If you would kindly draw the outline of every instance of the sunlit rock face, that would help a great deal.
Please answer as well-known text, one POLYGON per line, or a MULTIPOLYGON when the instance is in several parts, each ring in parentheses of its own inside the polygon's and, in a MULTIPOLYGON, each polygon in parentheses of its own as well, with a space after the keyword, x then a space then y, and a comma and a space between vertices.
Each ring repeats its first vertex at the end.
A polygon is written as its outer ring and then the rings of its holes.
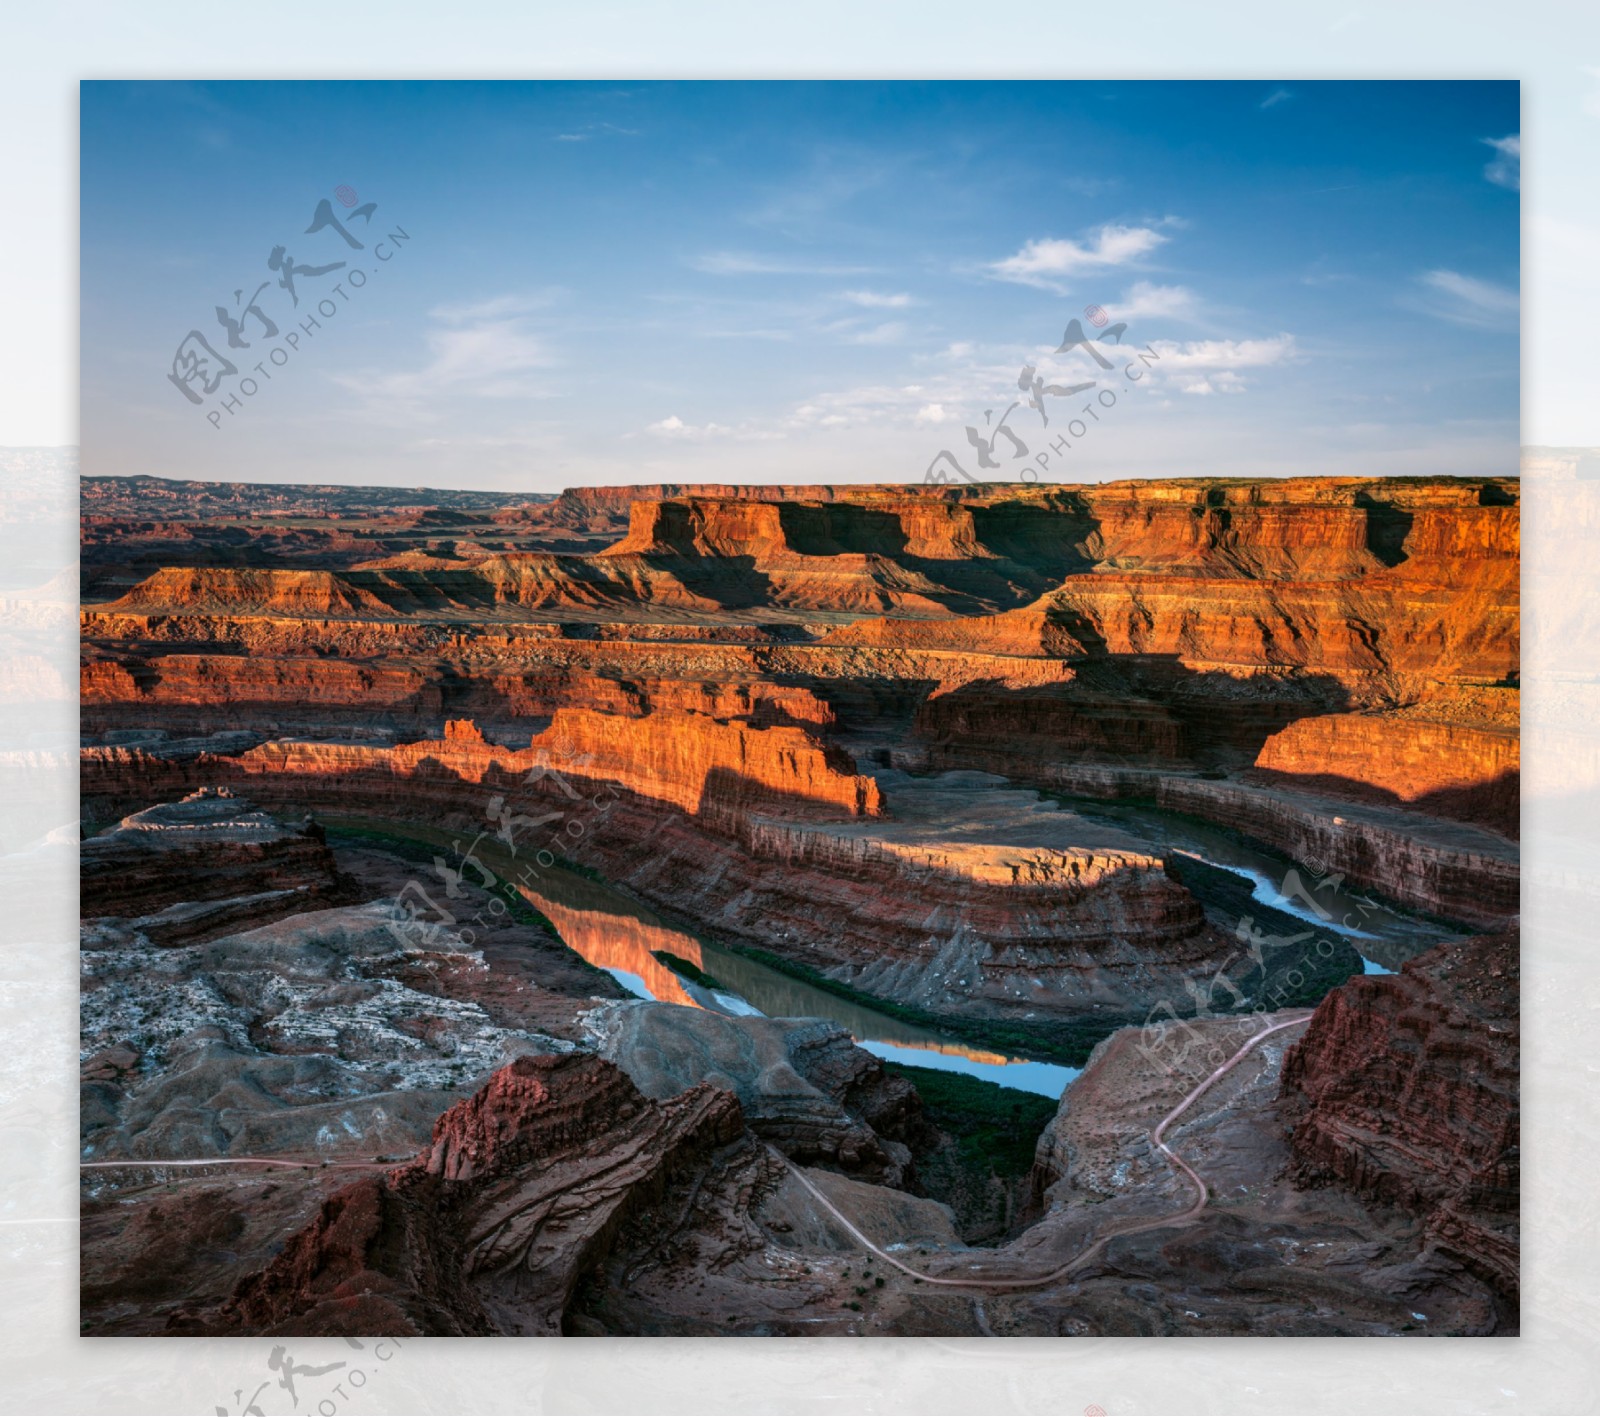
POLYGON ((1518 485, 1514 479, 1330 479, 1049 485, 585 488, 550 497, 98 480, 84 484, 83 634, 85 1322, 96 1333, 846 1333, 1407 1332, 1514 1332, 1515 1016, 1502 994, 1515 946, 1465 936, 1514 929, 1518 908, 1518 485), (1181 1232, 1132 1232, 1071 1282, 983 1300, 892 1273, 863 1285, 862 1254, 789 1162, 875 1234, 919 1249, 930 1273, 968 1264, 964 1241, 995 1242, 1013 1270, 1050 1269, 1102 1233, 1189 1203, 1148 1132, 1195 1079, 1137 1046, 1150 1015, 1177 1016, 1209 1048, 1287 1002, 1319 1011, 1229 1074, 1175 1134, 1210 1186, 1208 1209, 1181 1232), (835 1026, 852 1012, 891 1018, 939 1055, 1087 1064, 1037 1148, 1034 1174, 960 1170, 1016 1116, 995 1101, 910 1083, 835 1026), (1293 915, 1256 875, 1204 862, 1107 805, 1202 827, 1289 872, 1410 915, 1393 966, 1455 929, 1463 935, 1394 976, 1355 979, 1370 948, 1310 902, 1293 915), (828 1019, 763 1018, 708 977, 723 959, 775 972, 828 1019), (1313 975, 1239 963, 1261 938, 1326 940, 1313 975), (546 869, 650 905, 649 921, 539 888, 546 869), (981 1234, 967 1227, 975 1195, 1003 1198, 981 1234))

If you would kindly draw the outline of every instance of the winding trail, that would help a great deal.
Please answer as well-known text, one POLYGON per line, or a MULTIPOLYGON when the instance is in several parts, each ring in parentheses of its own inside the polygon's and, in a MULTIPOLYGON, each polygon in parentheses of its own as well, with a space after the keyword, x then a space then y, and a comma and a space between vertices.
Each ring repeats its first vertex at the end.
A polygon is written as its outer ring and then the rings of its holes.
MULTIPOLYGON (((1189 1182, 1196 1193, 1193 1202, 1182 1211, 1148 1220, 1136 1220, 1110 1229, 1068 1262, 1044 1274, 1026 1277, 972 1273, 965 1277, 934 1276, 917 1272, 866 1236, 802 1170, 769 1143, 766 1147, 860 1246, 886 1264, 917 1281, 936 1286, 961 1289, 1000 1290, 1036 1288, 1054 1283, 1090 1262, 1114 1239, 1186 1223, 1202 1213, 1210 1196, 1205 1179, 1162 1139, 1169 1128, 1207 1091, 1269 1037, 1307 1022, 1313 1016, 1307 1010, 1251 1036, 1237 1051, 1202 1080, 1148 1132, 1151 1143, 1189 1182)), ((168 1160, 137 1158, 79 1163, 80 1170, 128 1168, 195 1168, 242 1165, 299 1170, 381 1170, 394 1163, 286 1159, 281 1157, 219 1157, 168 1160)), ((979 1325, 987 1325, 980 1311, 979 1325)))
POLYGON ((192 1168, 231 1165, 253 1165, 297 1170, 352 1169, 362 1170, 385 1169, 402 1163, 391 1163, 314 1160, 295 1160, 273 1157, 249 1157, 220 1156, 211 1158, 181 1159, 177 1160, 138 1158, 79 1163, 79 1170, 130 1168, 192 1168))
POLYGON ((883 1262, 921 1283, 959 1289, 1026 1289, 1052 1284, 1088 1263, 1116 1238, 1187 1223, 1203 1211, 1210 1196, 1205 1180, 1162 1140, 1167 1130, 1198 1099, 1268 1037, 1307 1022, 1312 1016, 1308 1010, 1255 1034, 1184 1097, 1148 1134, 1152 1145, 1185 1176, 1196 1191, 1196 1198, 1186 1209, 1163 1217, 1127 1223, 1109 1230, 1070 1261, 1042 1275, 1027 1277, 978 1274, 958 1278, 920 1274, 868 1238, 789 1158, 768 1147, 828 1213, 836 1219, 857 1243, 883 1262))

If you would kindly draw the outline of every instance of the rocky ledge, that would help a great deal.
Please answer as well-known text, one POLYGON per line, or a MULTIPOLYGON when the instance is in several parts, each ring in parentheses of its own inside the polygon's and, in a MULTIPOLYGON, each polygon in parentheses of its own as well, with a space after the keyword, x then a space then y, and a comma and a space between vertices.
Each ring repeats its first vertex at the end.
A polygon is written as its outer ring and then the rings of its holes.
POLYGON ((162 804, 126 816, 114 827, 83 842, 80 854, 80 894, 82 916, 119 917, 154 943, 180 943, 260 913, 263 901, 257 898, 241 911, 229 903, 241 897, 275 897, 285 909, 307 909, 334 901, 340 892, 333 858, 315 825, 289 826, 228 789, 206 787, 176 802, 162 804))
POLYGON ((1514 1302, 1518 1289, 1519 1059, 1519 937, 1505 934, 1446 942, 1405 965, 1398 974, 1355 979, 1325 999, 1284 1066, 1283 1103, 1293 1122, 1294 1173, 1304 1184, 1335 1183, 1371 1199, 1400 1206, 1423 1218, 1431 1241, 1514 1302))
POLYGON ((428 1146, 407 1166, 358 1181, 327 1199, 313 1223, 291 1239, 265 1271, 242 1282, 218 1325, 251 1333, 378 1335, 555 1334, 577 1281, 605 1253, 626 1221, 694 1200, 703 1188, 723 1200, 726 1190, 773 1183, 775 1164, 746 1138, 734 1096, 704 1084, 665 1102, 651 1102, 615 1067, 592 1056, 524 1056, 496 1073, 478 1093, 442 1114, 428 1146))

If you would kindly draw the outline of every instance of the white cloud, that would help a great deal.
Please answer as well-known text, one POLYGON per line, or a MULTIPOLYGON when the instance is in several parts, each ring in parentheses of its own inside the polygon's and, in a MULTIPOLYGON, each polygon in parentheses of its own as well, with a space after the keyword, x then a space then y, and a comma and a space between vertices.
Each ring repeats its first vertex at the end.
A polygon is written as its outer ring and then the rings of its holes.
POLYGON ((881 324, 852 333, 847 338, 848 343, 860 345, 883 345, 901 342, 905 338, 907 331, 904 323, 896 321, 881 324))
POLYGON ((1500 139, 1482 139, 1483 143, 1493 149, 1496 154, 1484 168, 1484 176, 1492 183, 1514 190, 1520 190, 1520 134, 1514 134, 1500 139))
POLYGON ((1520 296, 1517 290, 1445 269, 1435 269, 1417 278, 1422 289, 1419 297, 1405 302, 1413 308, 1450 322, 1474 328, 1497 329, 1513 329, 1517 326, 1520 307, 1520 296))
POLYGON ((563 142, 584 142, 596 135, 638 136, 641 130, 628 128, 607 122, 588 123, 579 131, 554 134, 554 141, 563 142))
POLYGON ((687 424, 678 415, 671 415, 663 420, 647 425, 645 432, 659 437, 685 439, 700 439, 729 436, 733 432, 731 428, 711 422, 699 426, 687 424))
POLYGON ((1281 87, 1276 89, 1257 106, 1263 111, 1274 107, 1288 100, 1292 97, 1291 91, 1281 87))
POLYGON ((695 269, 708 274, 725 275, 770 274, 833 276, 874 274, 874 267, 805 262, 738 252, 723 251, 710 253, 692 259, 689 264, 695 269))
POLYGON ((529 314, 549 307, 560 294, 559 288, 530 293, 502 295, 475 302, 438 305, 429 311, 430 318, 448 324, 461 324, 529 314))
POLYGON ((1019 252, 987 268, 995 278, 1055 290, 1062 289, 1059 278, 1125 265, 1152 251, 1167 240, 1166 236, 1153 228, 1106 224, 1099 228, 1086 243, 1063 239, 1041 239, 1027 242, 1019 252))
POLYGON ((957 378, 947 377, 928 383, 896 385, 867 385, 818 393, 793 408, 784 423, 792 429, 863 427, 903 427, 960 421, 958 409, 962 400, 962 383, 957 378))
POLYGON ((675 414, 646 426, 643 432, 656 438, 670 441, 703 442, 716 440, 761 441, 781 439, 786 435, 777 431, 760 429, 748 424, 742 424, 737 427, 711 422, 699 425, 688 424, 675 414))
POLYGON ((456 384, 470 381, 477 384, 534 368, 547 367, 556 362, 541 340, 523 331, 516 320, 498 320, 433 332, 428 338, 435 357, 423 374, 428 381, 437 384, 456 384))
POLYGON ((867 308, 905 308, 913 304, 912 296, 904 293, 881 293, 868 290, 848 290, 841 293, 841 298, 851 303, 867 308))
POLYGON ((1150 341, 1148 346, 1160 359, 1146 370, 1152 384, 1168 383, 1180 393, 1199 396, 1244 392, 1249 386, 1239 370, 1256 370, 1282 364, 1296 357, 1298 353, 1293 336, 1282 334, 1271 338, 1238 340, 1150 341))
POLYGON ((1247 386, 1242 378, 1231 370, 1221 370, 1209 374, 1191 375, 1178 375, 1176 385, 1180 393, 1196 395, 1210 395, 1218 393, 1242 393, 1247 386))
POLYGON ((1119 302, 1104 307, 1110 319, 1130 322, 1143 318, 1170 318, 1184 320, 1193 318, 1197 302, 1192 291, 1182 286, 1162 286, 1146 281, 1134 282, 1119 302))
POLYGON ((333 376, 335 382, 368 398, 376 406, 415 413, 430 395, 446 390, 486 397, 530 397, 538 394, 525 377, 533 370, 557 366, 560 362, 541 337, 527 328, 525 315, 550 303, 550 295, 505 295, 473 303, 438 306, 429 312, 435 324, 425 336, 430 358, 425 367, 412 371, 380 373, 371 370, 333 376))
POLYGON ((1181 344, 1173 341, 1151 341, 1151 347, 1160 357, 1160 367, 1164 370, 1188 370, 1231 371, 1243 368, 1259 368, 1283 363, 1297 354, 1293 335, 1281 334, 1270 339, 1189 341, 1181 344))

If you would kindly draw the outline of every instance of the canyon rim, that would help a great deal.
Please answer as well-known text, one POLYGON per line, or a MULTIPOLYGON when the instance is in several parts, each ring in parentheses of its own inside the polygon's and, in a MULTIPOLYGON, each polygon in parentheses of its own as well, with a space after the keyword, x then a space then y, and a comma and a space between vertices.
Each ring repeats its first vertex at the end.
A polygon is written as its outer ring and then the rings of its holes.
MULTIPOLYGON (((485 298, 458 230, 406 215, 407 180, 375 200, 343 183, 315 193, 254 298, 242 291, 157 371, 163 417, 120 425, 109 359, 87 397, 105 416, 81 479, 81 1316, 84 1335, 387 1339, 421 1336, 1505 1336, 1519 1331, 1519 478, 1499 439, 1430 384, 1397 442, 1332 426, 1338 410, 1397 399, 1371 370, 1342 385, 1273 385, 1322 359, 1348 312, 1320 246, 1293 222, 1271 230, 1308 292, 1272 307, 1306 336, 1222 329, 1230 303, 1173 283, 1194 221, 1107 206, 1099 224, 991 211, 993 260, 943 259, 951 279, 1027 305, 1041 333, 930 374, 942 291, 874 258, 806 255, 792 235, 845 240, 817 211, 889 180, 820 144, 807 201, 776 191, 740 219, 783 255, 702 249, 677 261, 701 282, 786 282, 762 294, 682 296, 705 329, 640 318, 673 355, 634 386, 552 395, 560 331, 584 325, 556 288, 485 298), (805 337, 861 385, 760 420, 762 351, 805 337), (438 401, 470 395, 503 410, 556 403, 564 433, 471 433, 438 401), (385 367, 383 299, 413 315, 427 290, 427 367, 385 367), (712 384, 738 413, 672 413, 712 384), (152 429, 181 426, 170 463, 151 454, 152 429), (963 393, 1015 351, 1019 373, 963 393)), ((601 85, 525 85, 561 119, 532 166, 558 191, 596 188, 577 150, 635 141, 670 114, 708 142, 728 104, 763 131, 811 104, 917 110, 908 86, 643 86, 645 118, 600 120, 601 85)), ((1515 251, 1516 194, 1450 143, 1501 116, 1509 85, 1438 85, 1409 156, 1439 188, 1387 234, 1397 247, 1454 220, 1515 251)), ((1515 338, 1485 277, 1406 267, 1402 318, 1434 330, 1417 348, 1514 376, 1515 338)), ((640 246, 587 210, 586 243, 545 233, 567 282, 640 246)), ((86 99, 86 185, 119 149, 128 85, 86 99)), ((1245 85, 1154 85, 1162 105, 1243 103, 1245 85)), ((638 172, 627 187, 677 240, 697 229, 638 172)), ((1062 86, 1021 86, 1012 138, 1062 86)), ((1394 105, 1382 97, 1307 87, 1293 102, 1394 105)), ((980 94, 954 84, 949 101, 977 124, 980 94)), ((91 292, 124 257, 89 253, 91 292)), ((331 84, 316 103, 364 103, 331 84)))

